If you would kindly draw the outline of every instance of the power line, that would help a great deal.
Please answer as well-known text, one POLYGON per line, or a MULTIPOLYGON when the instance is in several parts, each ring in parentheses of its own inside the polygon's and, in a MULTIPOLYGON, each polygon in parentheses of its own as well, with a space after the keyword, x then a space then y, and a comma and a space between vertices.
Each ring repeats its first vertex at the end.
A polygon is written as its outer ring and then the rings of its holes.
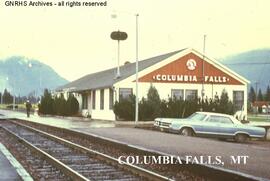
POLYGON ((254 65, 258 64, 259 65, 263 65, 270 64, 270 62, 257 62, 255 63, 222 63, 225 65, 254 65))

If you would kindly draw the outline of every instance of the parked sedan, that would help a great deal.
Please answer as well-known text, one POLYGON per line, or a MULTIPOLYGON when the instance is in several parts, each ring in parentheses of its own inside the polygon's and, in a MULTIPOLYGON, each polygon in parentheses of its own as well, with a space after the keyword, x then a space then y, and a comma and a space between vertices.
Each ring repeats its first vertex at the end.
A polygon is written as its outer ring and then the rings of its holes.
POLYGON ((186 136, 203 136, 219 138, 228 139, 232 138, 239 142, 244 142, 251 138, 265 138, 265 129, 263 128, 256 127, 243 124, 232 116, 230 115, 216 113, 204 112, 197 112, 185 119, 176 119, 169 121, 169 119, 160 118, 156 119, 161 123, 158 124, 163 125, 162 120, 164 119, 169 125, 169 130, 173 132, 179 133, 186 136))

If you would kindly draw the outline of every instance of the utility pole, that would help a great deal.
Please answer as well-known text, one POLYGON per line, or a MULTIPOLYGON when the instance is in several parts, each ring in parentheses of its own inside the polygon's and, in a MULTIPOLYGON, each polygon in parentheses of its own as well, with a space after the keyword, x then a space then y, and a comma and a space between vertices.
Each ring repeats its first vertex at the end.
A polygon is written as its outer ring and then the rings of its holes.
POLYGON ((202 107, 201 108, 202 110, 200 111, 203 111, 203 104, 205 92, 204 86, 205 72, 204 62, 205 60, 205 51, 206 39, 206 35, 204 35, 203 44, 203 55, 202 70, 202 84, 201 97, 202 101, 201 99, 202 103, 202 107))
MULTIPOLYGON (((255 83, 255 102, 257 102, 257 90, 259 82, 257 80, 255 83)), ((258 110, 258 106, 256 109, 256 115, 257 117, 258 110)))
POLYGON ((135 126, 137 126, 138 122, 138 116, 139 108, 138 104, 139 100, 138 93, 138 20, 139 14, 134 15, 136 16, 136 98, 135 113, 135 126))
POLYGON ((257 101, 257 91, 259 82, 257 80, 255 83, 255 92, 256 90, 255 95, 255 101, 257 101))

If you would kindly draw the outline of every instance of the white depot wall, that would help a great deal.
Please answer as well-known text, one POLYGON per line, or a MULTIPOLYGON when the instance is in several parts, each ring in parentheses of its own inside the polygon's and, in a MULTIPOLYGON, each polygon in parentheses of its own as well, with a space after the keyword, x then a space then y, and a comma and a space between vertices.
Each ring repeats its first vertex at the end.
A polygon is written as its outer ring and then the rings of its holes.
MULTIPOLYGON (((139 82, 139 100, 143 97, 147 98, 147 93, 150 86, 152 85, 157 89, 161 99, 166 99, 171 96, 171 90, 174 89, 183 89, 184 91, 184 97, 185 95, 185 90, 197 90, 198 92, 198 97, 201 97, 202 85, 203 84, 198 84, 170 83, 149 83, 139 82)), ((211 84, 204 84, 205 96, 204 98, 213 98, 216 94, 220 97, 224 89, 227 91, 229 99, 232 101, 233 99, 233 91, 244 91, 244 100, 245 112, 247 109, 247 86, 245 85, 233 85, 211 84)), ((117 101, 119 98, 119 88, 132 88, 133 90, 134 95, 136 91, 136 89, 135 91, 136 86, 135 82, 122 81, 122 82, 115 84, 115 88, 117 92, 117 101)))
MULTIPOLYGON (((140 82, 139 85, 139 98, 146 97, 147 95, 148 90, 152 84, 156 89, 157 89, 161 99, 166 99, 171 96, 171 90, 174 89, 183 89, 184 91, 184 96, 185 94, 185 90, 198 90, 198 97, 201 97, 202 84, 197 84, 169 83, 150 83, 140 82)), ((227 92, 230 100, 234 99, 233 98, 233 91, 245 91, 246 93, 246 86, 244 85, 238 86, 240 85, 226 85, 204 84, 205 95, 209 98, 214 98, 214 97, 216 93, 220 96, 224 88, 227 92)), ((115 88, 117 91, 117 100, 119 96, 118 91, 119 93, 119 88, 132 88, 133 90, 134 95, 136 90, 135 91, 136 86, 134 82, 130 83, 124 82, 120 84, 116 84, 115 88)))
POLYGON ((92 92, 88 94, 88 109, 89 115, 92 115, 92 92))
MULTIPOLYGON (((198 91, 198 97, 201 97, 202 84, 194 84, 172 83, 151 83, 139 82, 139 100, 143 97, 147 98, 147 92, 151 85, 157 88, 159 94, 161 99, 168 99, 171 95, 171 89, 184 89, 184 97, 185 95, 185 90, 191 90, 193 89, 198 91)), ((104 108, 102 111, 100 108, 100 90, 96 90, 96 105, 95 109, 92 109, 92 96, 90 96, 92 93, 88 95, 88 109, 82 110, 81 111, 84 116, 89 113, 93 119, 115 120, 115 116, 113 110, 109 110, 109 88, 104 89, 104 108)), ((233 91, 244 91, 244 102, 245 110, 247 110, 247 89, 246 85, 226 85, 208 84, 204 84, 205 93, 205 97, 209 98, 213 98, 217 94, 219 98, 224 88, 227 92, 230 100, 233 100, 233 91)), ((114 91, 115 89, 114 97, 114 101, 119 100, 119 88, 133 88, 133 94, 137 93, 136 92, 136 83, 134 82, 122 81, 114 85, 114 91)), ((76 97, 79 102, 81 108, 82 101, 82 97, 78 94, 76 97)))
POLYGON ((113 110, 110 110, 109 107, 109 89, 107 88, 108 89, 104 89, 104 108, 102 111, 100 108, 100 90, 96 90, 96 108, 91 110, 92 115, 91 113, 93 119, 98 119, 111 120, 115 120, 115 116, 113 110))

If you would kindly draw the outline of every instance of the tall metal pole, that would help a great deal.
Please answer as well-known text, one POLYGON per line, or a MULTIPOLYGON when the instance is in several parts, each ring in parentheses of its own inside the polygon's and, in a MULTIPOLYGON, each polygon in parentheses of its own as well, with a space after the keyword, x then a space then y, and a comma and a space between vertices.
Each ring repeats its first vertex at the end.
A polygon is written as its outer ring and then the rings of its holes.
POLYGON ((39 88, 41 92, 42 95, 41 81, 41 67, 39 67, 39 88))
POLYGON ((13 100, 13 110, 15 110, 15 93, 14 91, 13 100))
POLYGON ((139 100, 138 93, 138 20, 139 14, 135 14, 136 18, 136 101, 135 116, 135 126, 137 126, 138 122, 138 117, 139 109, 138 104, 139 100))
POLYGON ((257 91, 259 82, 257 80, 255 83, 255 92, 256 90, 255 95, 255 101, 257 101, 257 91))
POLYGON ((120 40, 116 41, 118 42, 118 48, 117 46, 118 50, 118 60, 117 73, 116 78, 119 78, 121 76, 120 73, 120 40))
POLYGON ((206 39, 206 35, 204 35, 203 50, 203 56, 202 71, 202 93, 201 91, 202 101, 204 98, 205 91, 204 88, 204 83, 205 79, 204 81, 205 73, 204 61, 205 57, 205 47, 206 39))
POLYGON ((16 93, 15 95, 15 84, 12 84, 10 85, 14 87, 12 87, 13 93, 13 110, 15 110, 15 101, 16 103, 15 97, 16 93))

